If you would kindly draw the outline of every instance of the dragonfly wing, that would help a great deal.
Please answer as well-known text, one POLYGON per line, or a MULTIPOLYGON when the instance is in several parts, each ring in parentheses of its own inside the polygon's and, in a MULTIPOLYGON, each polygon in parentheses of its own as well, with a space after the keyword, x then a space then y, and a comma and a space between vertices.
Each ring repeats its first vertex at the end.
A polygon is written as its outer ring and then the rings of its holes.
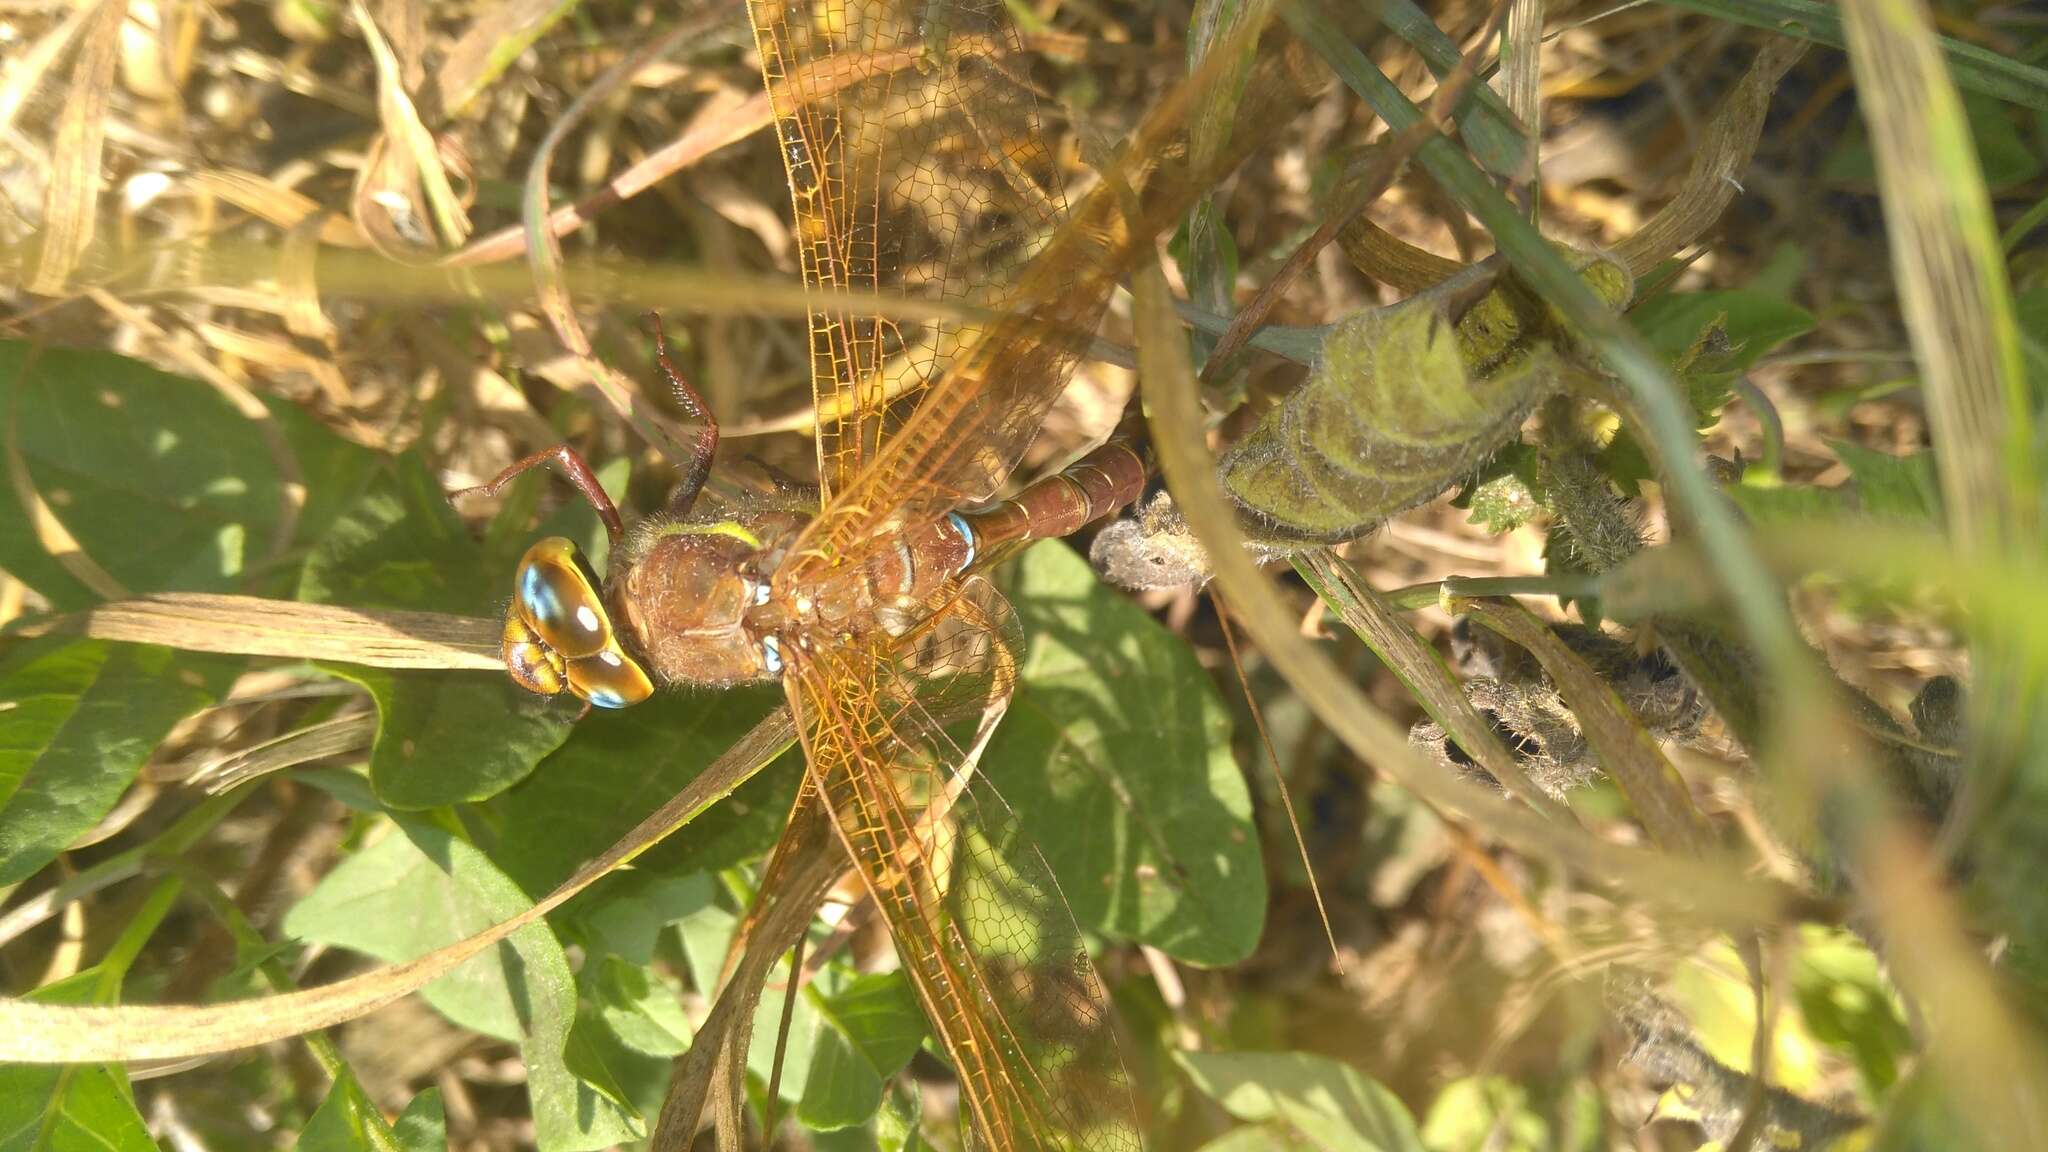
POLYGON ((844 0, 828 9, 807 0, 748 0, 791 193, 803 276, 815 304, 809 325, 820 480, 827 499, 846 489, 957 350, 978 335, 973 308, 1000 310, 1025 251, 1048 232, 1062 208, 1031 92, 1015 77, 1019 44, 998 0, 844 0), (917 317, 899 301, 885 311, 878 294, 885 289, 928 306, 917 317))
POLYGON ((787 678, 815 784, 880 912, 963 1088, 963 1115, 981 1146, 1000 1152, 1083 1149, 1093 1152, 1135 1152, 1140 1146, 1133 1105, 1108 1017, 1106 997, 1052 874, 993 788, 959 767, 969 757, 948 730, 1007 700, 1019 650, 1014 619, 991 587, 976 579, 933 616, 929 631, 902 641, 851 644, 803 655, 787 678))
POLYGON ((698 1029, 690 1049, 675 1061, 669 1094, 663 1106, 654 1147, 688 1147, 692 1138, 707 1122, 716 1130, 719 1149, 737 1152, 743 1147, 745 1080, 757 1009, 774 966, 809 926, 829 889, 848 864, 814 788, 804 787, 796 801, 785 829, 762 874, 759 895, 735 934, 714 1005, 698 1029))
MULTIPOLYGON (((895 523, 919 523, 993 495, 1014 468, 1094 334, 1117 284, 1139 260, 1154 258, 1156 238, 1183 218, 1199 195, 1232 168, 1261 134, 1239 128, 1227 149, 1203 156, 1197 168, 1186 145, 1186 117, 1197 95, 1186 85, 1146 116, 1100 184, 1032 257, 1010 291, 1008 309, 921 391, 922 401, 853 483, 837 487, 778 578, 794 585, 856 555, 895 523)), ((1285 68, 1269 60, 1253 70, 1238 108, 1240 125, 1276 124, 1301 101, 1285 68)), ((1194 80, 1213 83, 1216 77, 1204 71, 1194 80)))

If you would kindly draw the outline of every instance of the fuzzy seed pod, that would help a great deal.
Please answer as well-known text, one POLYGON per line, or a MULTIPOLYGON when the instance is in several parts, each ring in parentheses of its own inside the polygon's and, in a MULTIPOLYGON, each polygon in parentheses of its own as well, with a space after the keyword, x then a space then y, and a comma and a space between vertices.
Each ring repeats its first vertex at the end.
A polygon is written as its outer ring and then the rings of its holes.
MULTIPOLYGON (((1492 278, 1490 269, 1470 271, 1398 305, 1361 314, 1333 326, 1307 381, 1225 454, 1220 466, 1225 489, 1264 533, 1306 545, 1352 539, 1394 514, 1425 502, 1475 470, 1514 435, 1535 404, 1560 388, 1577 348, 1556 312, 1510 277, 1492 278)), ((1633 286, 1624 267, 1602 255, 1568 253, 1582 275, 1611 305, 1627 301, 1633 286)))

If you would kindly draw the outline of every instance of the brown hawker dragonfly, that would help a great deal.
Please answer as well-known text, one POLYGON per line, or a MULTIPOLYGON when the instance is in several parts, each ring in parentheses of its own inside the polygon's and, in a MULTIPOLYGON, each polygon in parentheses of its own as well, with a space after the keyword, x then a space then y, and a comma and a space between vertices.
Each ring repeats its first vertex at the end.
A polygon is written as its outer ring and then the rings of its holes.
MULTIPOLYGON (((480 491, 495 492, 522 471, 553 462, 598 509, 615 544, 602 581, 565 538, 537 542, 521 561, 503 643, 507 668, 522 687, 608 709, 643 701, 660 684, 719 686, 779 678, 797 721, 809 768, 785 833, 763 875, 762 894, 794 915, 754 909, 748 953, 726 984, 758 987, 770 958, 790 945, 849 858, 888 926, 937 1039, 957 1071, 976 1148, 1136 1150, 1139 1132, 1099 982, 1051 874, 999 798, 970 774, 962 721, 988 724, 1009 698, 1021 642, 1011 611, 981 573, 1026 541, 1067 534, 1135 499, 1145 480, 1139 453, 1116 441, 1004 502, 988 503, 1013 470, 1095 329, 1117 281, 1187 209, 1210 173, 1164 172, 1187 100, 1156 113, 1131 137, 1127 161, 1069 217, 1003 0, 754 0, 749 5, 794 208, 803 276, 814 307, 809 324, 821 507, 696 508, 718 438, 716 423, 657 341, 658 360, 683 408, 702 428, 669 511, 627 528, 583 461, 565 445, 519 462, 480 491), (882 313, 882 290, 971 307, 984 321, 913 324, 882 313)), ((713 1102, 679 1120, 674 1092, 662 1126, 686 1144, 708 1106, 728 1147, 738 1143, 739 1072, 751 1010, 742 1007, 722 1051, 700 1032, 700 1075, 713 1102)))

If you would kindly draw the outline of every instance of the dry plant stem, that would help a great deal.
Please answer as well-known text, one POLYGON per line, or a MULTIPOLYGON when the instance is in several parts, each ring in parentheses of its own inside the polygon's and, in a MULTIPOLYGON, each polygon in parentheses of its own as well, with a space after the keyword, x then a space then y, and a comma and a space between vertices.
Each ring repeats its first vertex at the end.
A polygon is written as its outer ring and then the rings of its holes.
MULTIPOLYGON (((738 1148, 724 1138, 739 1131, 746 1060, 757 1005, 775 961, 794 947, 848 861, 816 791, 806 786, 799 794, 784 835, 763 874, 763 883, 727 958, 716 1003, 700 1027, 690 1050, 677 1057, 652 1141, 653 1152, 679 1152, 690 1147, 709 1110, 723 1148, 738 1148)), ((801 977, 792 970, 792 983, 801 977)))
POLYGON ((541 308, 564 345, 578 358, 590 381, 604 398, 643 438, 673 460, 691 460, 685 437, 640 398, 630 382, 597 358, 576 314, 562 273, 562 254, 557 236, 548 229, 548 171, 555 149, 587 112, 625 84, 642 66, 674 49, 697 30, 685 24, 653 42, 609 70, 572 102, 540 142, 528 167, 522 199, 522 218, 526 234, 529 267, 541 308))
POLYGON ((502 671, 502 622, 422 612, 358 609, 319 604, 207 593, 165 593, 102 605, 79 613, 34 621, 8 629, 6 635, 24 637, 65 634, 134 643, 161 644, 185 650, 303 660, 315 659, 389 668, 502 671))
POLYGON ((1293 282, 1312 265, 1317 255, 1381 196, 1424 140, 1443 133, 1445 122, 1471 84, 1485 48, 1506 12, 1506 7, 1497 7, 1473 53, 1461 59, 1456 69, 1442 80, 1423 119, 1394 134, 1373 157, 1345 206, 1328 217, 1295 250, 1231 322, 1208 357, 1200 378, 1205 385, 1212 384, 1223 366, 1243 347, 1293 282))
POLYGON ((1214 560, 1217 580, 1232 601, 1249 634, 1315 713, 1353 751, 1431 805, 1463 815, 1490 834, 1530 854, 1559 859, 1576 870, 1602 877, 1648 902, 1684 906, 1718 921, 1773 923, 1817 910, 1813 900, 1781 885, 1740 877, 1701 863, 1606 843, 1451 776, 1448 771, 1425 762, 1407 744, 1405 734, 1357 690, 1328 656, 1295 633, 1295 619, 1245 552, 1242 533, 1225 503, 1206 444, 1185 339, 1157 264, 1141 267, 1134 281, 1135 318, 1140 337, 1141 371, 1155 448, 1175 499, 1214 560))
POLYGON ((31 1063, 93 1063, 175 1058, 247 1048, 352 1020, 420 988, 464 961, 539 919, 605 875, 628 862, 730 794, 795 740, 795 730, 787 709, 777 709, 667 803, 526 912, 478 934, 414 959, 310 990, 202 1006, 60 1006, 0 998, 0 1061, 31 1063))
POLYGON ((1776 37, 1763 45, 1748 71, 1721 102, 1694 151, 1693 160, 1676 196, 1637 231, 1617 244, 1613 253, 1639 278, 1707 232, 1742 188, 1737 178, 1748 166, 1759 142, 1764 121, 1779 80, 1806 54, 1806 42, 1776 37))
POLYGON ((1395 615, 1392 607, 1346 562, 1329 549, 1316 549, 1296 559, 1296 567, 1321 598, 1396 675, 1446 732, 1512 795, 1550 818, 1567 824, 1578 824, 1576 814, 1534 782, 1464 692, 1437 651, 1395 615))
POLYGON ((1541 104, 1540 82, 1542 30, 1546 12, 1545 0, 1508 0, 1508 14, 1502 38, 1501 69, 1505 101, 1510 112, 1524 128, 1528 153, 1526 180, 1531 221, 1540 220, 1541 192, 1539 148, 1540 144, 1541 104))

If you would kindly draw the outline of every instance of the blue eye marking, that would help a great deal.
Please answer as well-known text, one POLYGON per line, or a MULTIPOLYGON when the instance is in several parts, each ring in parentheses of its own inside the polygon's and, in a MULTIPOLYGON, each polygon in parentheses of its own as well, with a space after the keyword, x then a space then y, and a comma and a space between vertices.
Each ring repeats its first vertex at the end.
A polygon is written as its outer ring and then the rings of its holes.
POLYGON ((960 567, 962 571, 972 566, 978 552, 974 532, 965 518, 958 513, 949 513, 947 519, 959 534, 967 548, 967 554, 960 567))

